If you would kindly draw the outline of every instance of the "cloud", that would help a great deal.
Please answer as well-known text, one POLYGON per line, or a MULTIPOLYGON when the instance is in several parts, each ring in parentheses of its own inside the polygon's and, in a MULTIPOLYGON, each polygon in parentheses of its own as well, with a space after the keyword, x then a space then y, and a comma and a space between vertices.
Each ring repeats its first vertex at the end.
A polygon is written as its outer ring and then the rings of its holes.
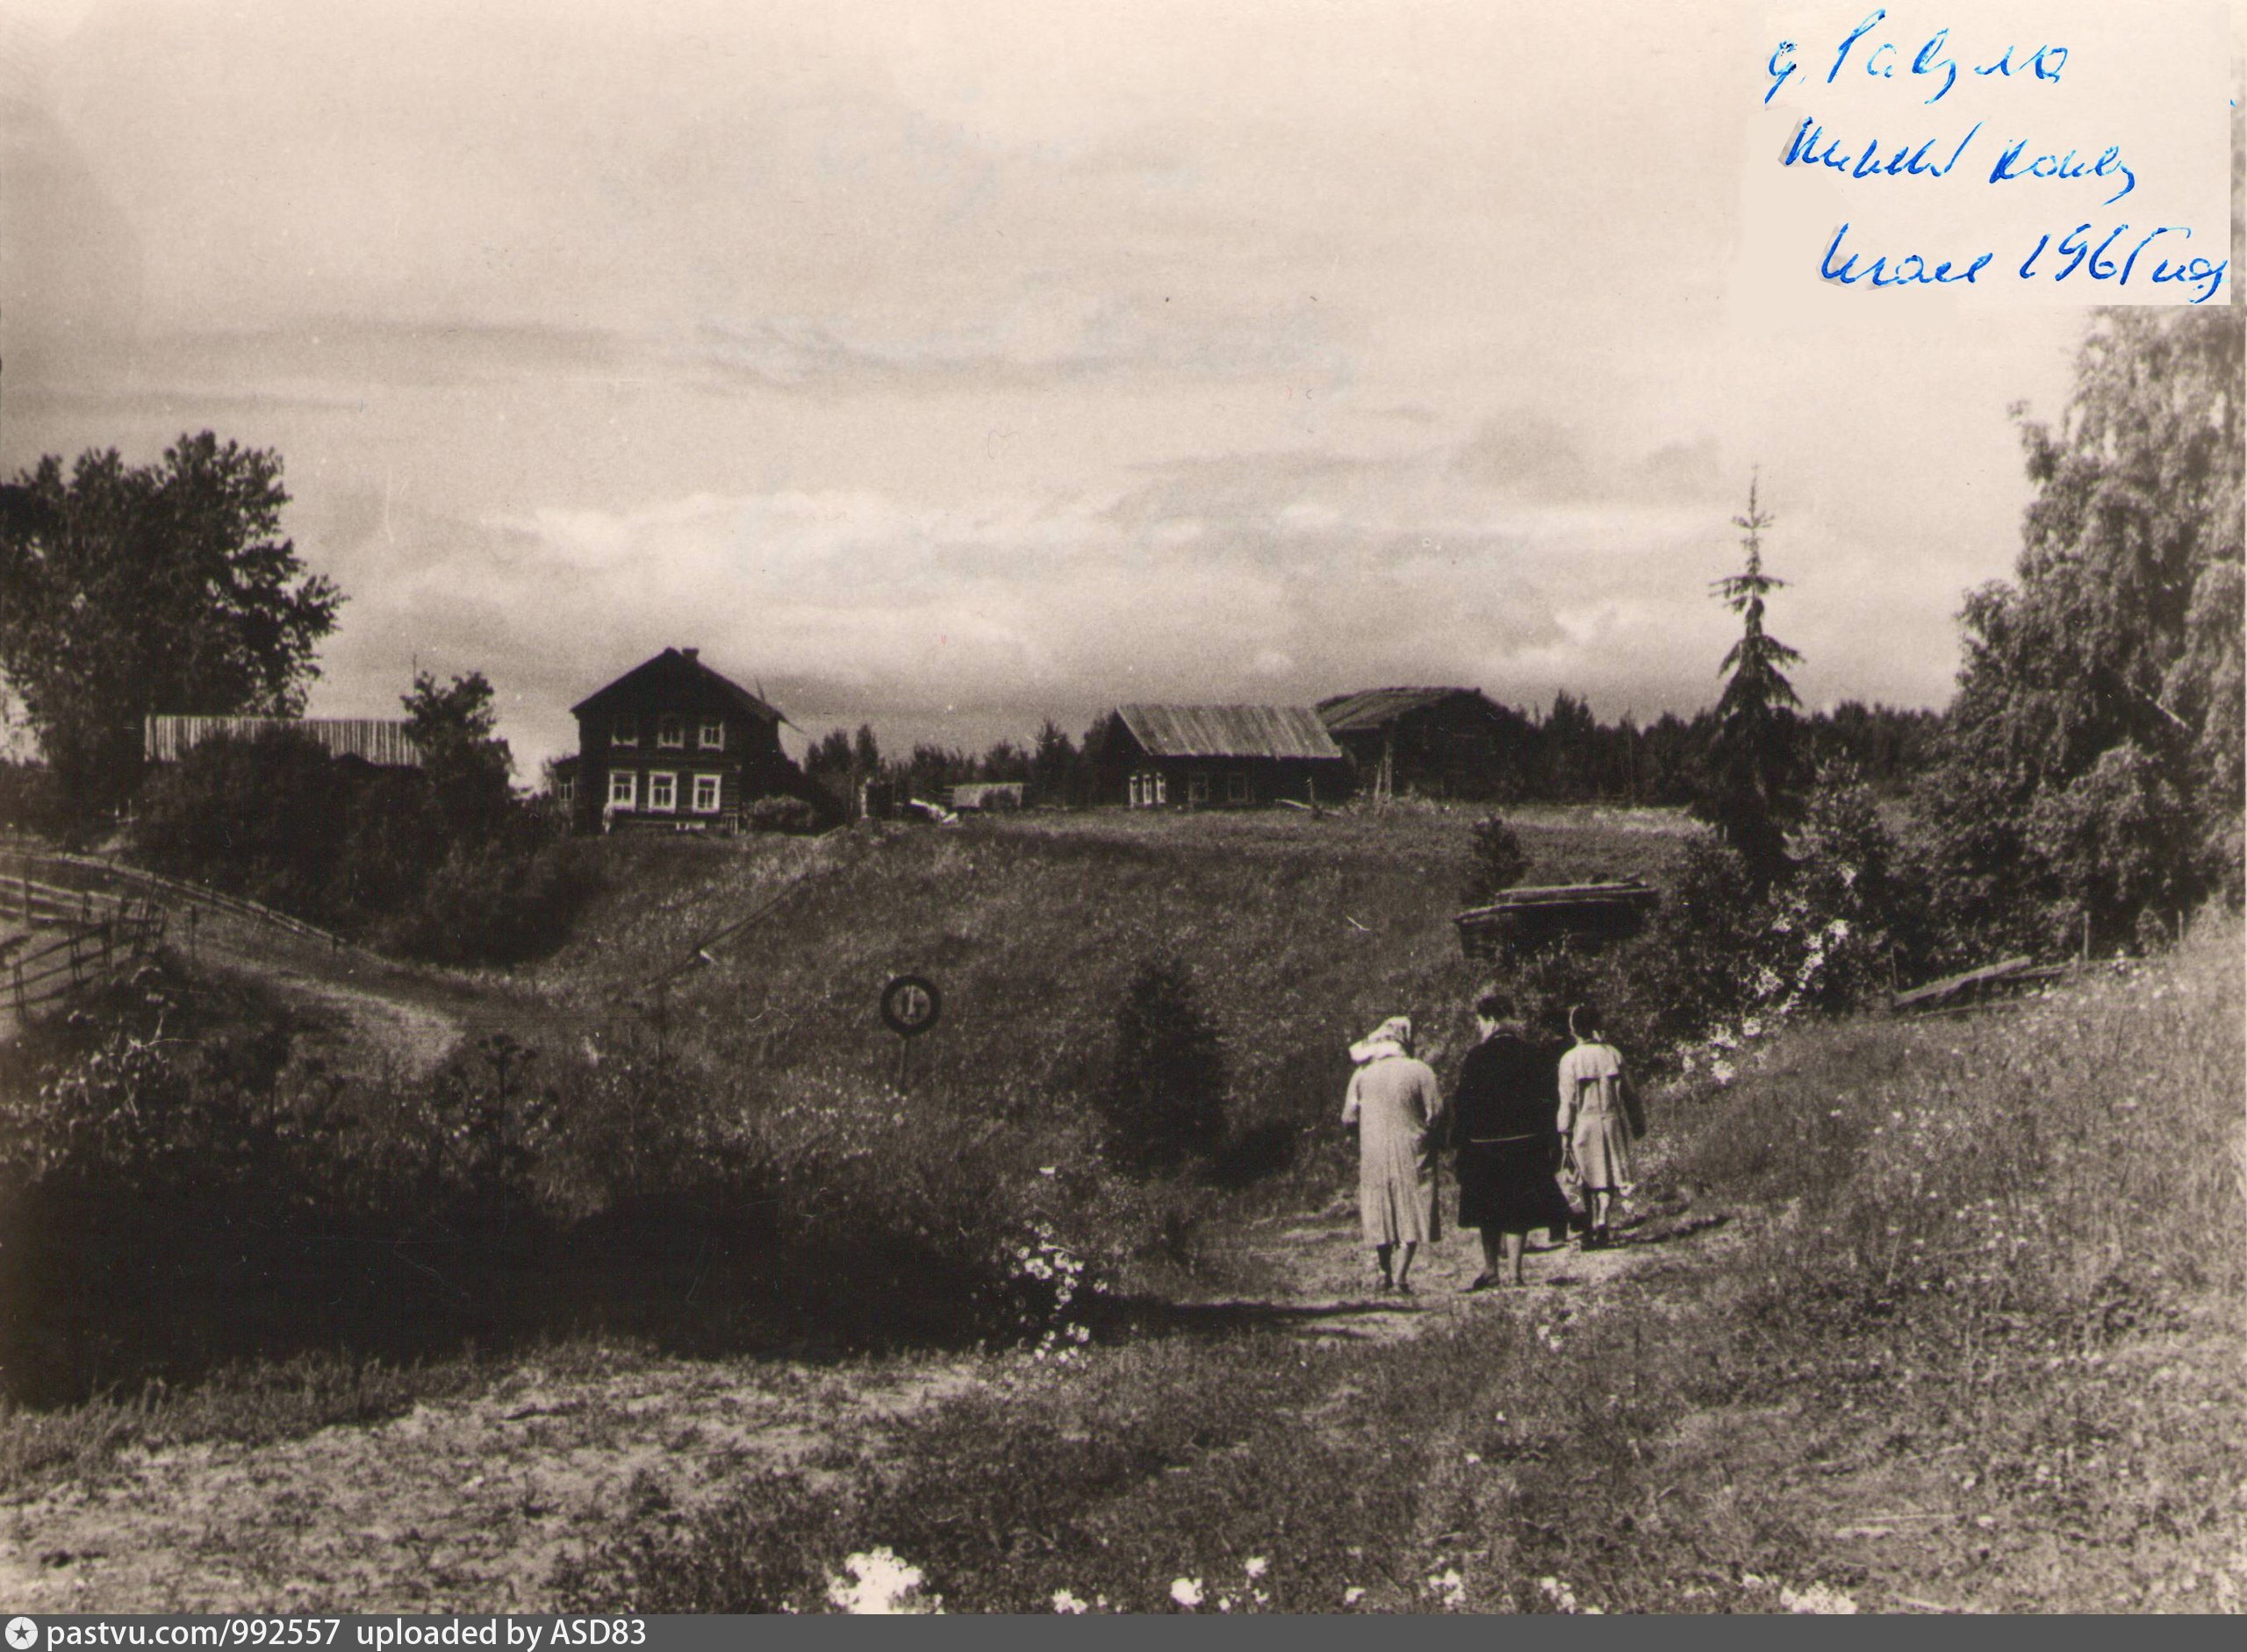
POLYGON ((693 494, 627 510, 555 505, 466 521, 406 510, 368 491, 337 499, 323 520, 346 589, 363 589, 330 655, 329 694, 381 700, 417 657, 425 669, 485 669, 500 688, 506 729, 528 755, 568 746, 567 705, 662 646, 697 646, 717 668, 766 686, 808 724, 897 709, 920 733, 964 707, 1021 735, 1045 715, 1124 700, 1306 701, 1353 687, 1410 681, 1473 683, 1521 700, 1542 699, 1551 685, 1648 704, 1688 658, 1715 657, 1720 616, 1677 614, 1701 597, 1710 522, 1705 514, 1643 506, 1522 505, 1432 510, 1439 460, 1368 458, 1309 450, 1178 463, 1105 495, 933 505, 871 489, 693 494))

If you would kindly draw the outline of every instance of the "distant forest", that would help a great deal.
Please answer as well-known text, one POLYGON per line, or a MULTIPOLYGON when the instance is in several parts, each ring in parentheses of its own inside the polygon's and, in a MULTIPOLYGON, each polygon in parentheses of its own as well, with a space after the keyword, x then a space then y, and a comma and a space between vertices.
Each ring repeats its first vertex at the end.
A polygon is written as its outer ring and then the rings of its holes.
MULTIPOLYGON (((1692 801, 1715 735, 1714 712, 1705 708, 1689 719, 1668 713, 1644 726, 1627 715, 1612 724, 1597 721, 1587 702, 1562 691, 1543 715, 1500 707, 1513 725, 1498 772, 1490 776, 1487 800, 1500 803, 1592 801, 1680 807, 1692 801)), ((855 736, 838 727, 815 743, 807 757, 807 772, 840 798, 872 777, 899 786, 908 795, 938 800, 950 786, 973 782, 1022 782, 1029 802, 1080 805, 1094 796, 1096 758, 1109 735, 1105 716, 1075 740, 1050 719, 1027 744, 1002 739, 980 755, 923 742, 901 757, 885 755, 871 726, 861 725, 855 736)), ((1852 701, 1798 718, 1795 751, 1810 772, 1834 763, 1848 764, 1877 789, 1899 792, 1934 758, 1942 714, 1852 701)))

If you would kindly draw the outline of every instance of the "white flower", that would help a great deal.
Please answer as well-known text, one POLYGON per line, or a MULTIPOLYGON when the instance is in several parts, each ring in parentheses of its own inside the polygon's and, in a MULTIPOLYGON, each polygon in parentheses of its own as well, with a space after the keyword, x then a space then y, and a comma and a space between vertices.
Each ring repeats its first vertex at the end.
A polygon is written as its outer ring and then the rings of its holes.
POLYGON ((1245 1575, 1251 1580, 1263 1577, 1268 1569, 1268 1559, 1260 1557, 1253 1557, 1246 1561, 1244 1567, 1245 1575))
POLYGON ((1058 1590, 1052 1595, 1052 1607, 1054 1613, 1066 1615, 1077 1615, 1085 1613, 1088 1609, 1087 1604, 1066 1590, 1058 1590))
POLYGON ((1791 1612, 1799 1614, 1834 1615, 1855 1615, 1859 1610, 1856 1602, 1845 1594, 1823 1584, 1814 1584, 1800 1592, 1783 1586, 1779 1591, 1780 1603, 1791 1612))
POLYGON ((1342 1598, 1342 1605, 1346 1607, 1354 1605, 1363 1598, 1366 1591, 1362 1587, 1352 1586, 1345 1590, 1342 1598))
POLYGON ((831 1575, 829 1579, 829 1602, 844 1613, 869 1615, 941 1612, 942 1597, 922 1595, 924 1574, 885 1547, 847 1557, 844 1564, 852 1581, 831 1575))
POLYGON ((1201 1580, 1181 1577, 1174 1580, 1170 1587, 1170 1598, 1181 1608, 1191 1610, 1202 1605, 1203 1596, 1201 1580))

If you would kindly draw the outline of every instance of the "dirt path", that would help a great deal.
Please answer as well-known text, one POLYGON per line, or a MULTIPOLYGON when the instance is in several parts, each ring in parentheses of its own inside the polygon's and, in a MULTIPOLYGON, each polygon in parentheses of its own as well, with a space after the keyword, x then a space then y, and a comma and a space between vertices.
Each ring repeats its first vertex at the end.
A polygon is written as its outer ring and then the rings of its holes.
POLYGON ((505 1030, 528 1039, 564 1031, 572 1023, 568 1014, 525 993, 505 992, 391 961, 355 948, 334 949, 240 919, 205 914, 189 929, 176 925, 173 944, 190 952, 194 969, 253 980, 270 988, 315 1024, 311 1038, 341 1070, 424 1078, 467 1039, 505 1030))
POLYGON ((1410 1296, 1380 1295, 1370 1253, 1361 1246, 1353 1204, 1343 1198, 1311 1220, 1295 1218, 1262 1224, 1227 1250, 1253 1282, 1249 1291, 1191 1304, 1200 1313, 1289 1328, 1322 1340, 1395 1341, 1421 1335, 1467 1314, 1506 1311, 1558 1324, 1596 1307, 1605 1288, 1619 1280, 1681 1270, 1698 1262, 1698 1241, 1727 1225, 1726 1216, 1676 1210, 1627 1215, 1616 1244, 1589 1252, 1575 1242, 1556 1249, 1533 1233, 1523 1289, 1464 1289, 1483 1269, 1478 1234, 1450 1229, 1415 1262, 1410 1296))

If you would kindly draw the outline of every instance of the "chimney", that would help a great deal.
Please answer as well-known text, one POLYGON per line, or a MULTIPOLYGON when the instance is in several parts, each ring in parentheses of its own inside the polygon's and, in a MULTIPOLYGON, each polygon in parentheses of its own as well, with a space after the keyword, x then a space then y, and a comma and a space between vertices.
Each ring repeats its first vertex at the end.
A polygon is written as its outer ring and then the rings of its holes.
POLYGON ((687 648, 679 650, 683 658, 690 664, 697 663, 699 659, 699 648, 687 648))

